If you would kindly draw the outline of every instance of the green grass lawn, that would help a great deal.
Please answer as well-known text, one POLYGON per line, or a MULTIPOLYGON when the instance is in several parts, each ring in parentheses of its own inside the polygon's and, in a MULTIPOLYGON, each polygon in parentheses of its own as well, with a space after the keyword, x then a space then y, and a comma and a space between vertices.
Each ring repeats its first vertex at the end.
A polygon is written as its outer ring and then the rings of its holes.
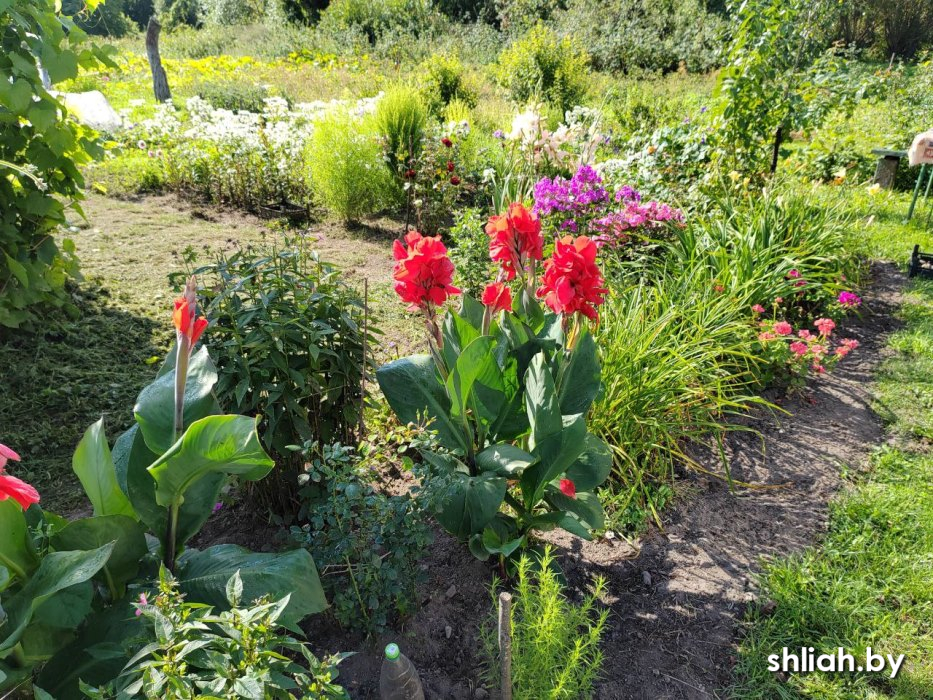
MULTIPOLYGON (((866 473, 853 475, 851 487, 832 506, 828 533, 820 544, 798 556, 768 564, 763 575, 760 605, 749 614, 747 635, 740 645, 733 696, 742 700, 804 697, 834 699, 891 698, 910 700, 933 697, 933 457, 929 445, 933 434, 933 282, 913 282, 899 314, 905 326, 888 339, 894 354, 883 363, 875 386, 876 409, 890 423, 891 445, 879 446, 866 473), (785 647, 796 648, 813 646, 817 654, 832 652, 841 646, 858 659, 868 645, 876 652, 907 656, 899 675, 893 680, 886 674, 813 672, 792 674, 786 679, 768 670, 767 657, 785 647)), ((905 262, 915 241, 928 250, 933 248, 933 235, 922 227, 924 219, 902 224, 909 196, 838 190, 826 196, 846 196, 846 204, 856 217, 855 235, 870 256, 905 262)))

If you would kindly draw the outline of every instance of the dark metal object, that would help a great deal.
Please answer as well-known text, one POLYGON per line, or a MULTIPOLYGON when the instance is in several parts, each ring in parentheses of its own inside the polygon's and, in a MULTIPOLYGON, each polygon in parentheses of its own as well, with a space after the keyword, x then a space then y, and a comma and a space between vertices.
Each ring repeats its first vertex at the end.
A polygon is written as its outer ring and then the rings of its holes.
POLYGON ((933 279, 933 254, 927 253, 922 253, 919 249, 919 245, 915 245, 912 254, 908 270, 908 277, 912 278, 916 276, 933 279))

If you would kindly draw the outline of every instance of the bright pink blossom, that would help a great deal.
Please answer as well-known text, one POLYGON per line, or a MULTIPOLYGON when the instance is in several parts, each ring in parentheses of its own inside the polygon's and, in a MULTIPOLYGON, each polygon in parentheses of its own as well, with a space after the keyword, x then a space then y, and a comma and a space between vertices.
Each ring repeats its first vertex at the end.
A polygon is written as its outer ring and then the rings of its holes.
POLYGON ((482 303, 491 309, 494 314, 500 311, 509 311, 512 307, 512 302, 511 291, 507 284, 502 282, 488 284, 484 290, 482 296, 482 303))
POLYGON ((752 306, 752 308, 753 312, 758 313, 763 313, 765 312, 765 308, 761 305, 760 304, 756 304, 752 306))
POLYGON ((805 342, 798 341, 790 343, 789 348, 793 353, 799 356, 805 355, 808 351, 808 347, 805 342))
POLYGON ((841 291, 838 297, 838 303, 845 308, 856 308, 860 306, 862 302, 861 298, 853 292, 847 291, 841 291))
POLYGON ((815 320, 814 325, 823 337, 829 337, 836 325, 831 319, 822 318, 815 320))
POLYGON ((536 294, 544 298, 547 305, 556 313, 570 314, 578 312, 592 320, 598 320, 597 307, 604 302, 608 289, 604 287, 604 280, 596 263, 597 249, 596 243, 586 236, 577 237, 567 236, 556 241, 553 256, 545 262, 541 285, 536 294))
POLYGON ((576 498, 576 489, 575 485, 573 481, 565 478, 560 480, 559 487, 561 492, 566 496, 570 498, 576 498))
POLYGON ((793 331, 791 324, 785 321, 779 321, 774 324, 773 329, 775 333, 781 336, 785 336, 790 335, 793 331))
POLYGON ((424 236, 416 231, 409 231, 405 237, 405 245, 396 240, 393 246, 393 254, 396 261, 393 274, 395 281, 394 289, 401 299, 409 305, 409 310, 425 309, 429 304, 442 305, 449 296, 460 294, 461 290, 451 285, 454 271, 454 267, 448 256, 446 248, 438 236, 424 236))
POLYGON ((792 279, 797 279, 801 277, 801 273, 796 269, 791 269, 788 274, 787 276, 792 279))

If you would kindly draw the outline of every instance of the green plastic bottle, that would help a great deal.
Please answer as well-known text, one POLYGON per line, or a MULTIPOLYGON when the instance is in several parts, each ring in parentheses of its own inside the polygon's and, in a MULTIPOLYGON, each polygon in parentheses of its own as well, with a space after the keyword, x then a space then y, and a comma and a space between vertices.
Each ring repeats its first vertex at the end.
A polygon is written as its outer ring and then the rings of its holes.
POLYGON ((411 661, 401 653, 398 644, 391 643, 386 646, 380 677, 380 700, 424 700, 424 694, 418 673, 411 661))

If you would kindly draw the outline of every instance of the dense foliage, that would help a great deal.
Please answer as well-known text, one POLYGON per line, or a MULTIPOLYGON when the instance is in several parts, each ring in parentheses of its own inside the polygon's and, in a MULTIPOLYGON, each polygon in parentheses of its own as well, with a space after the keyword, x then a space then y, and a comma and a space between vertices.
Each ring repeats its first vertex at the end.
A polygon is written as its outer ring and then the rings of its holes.
POLYGON ((59 13, 54 3, 46 0, 26 0, 0 6, 0 119, 3 135, 0 139, 0 256, 0 327, 18 327, 32 321, 40 306, 73 308, 64 290, 66 282, 79 274, 73 243, 67 238, 58 243, 53 236, 59 226, 65 224, 69 210, 80 216, 78 201, 82 198, 84 180, 79 168, 103 152, 90 130, 67 118, 67 109, 43 84, 43 70, 52 85, 77 77, 79 68, 93 69, 105 63, 113 65, 104 50, 87 43, 87 35, 70 20, 59 13))

